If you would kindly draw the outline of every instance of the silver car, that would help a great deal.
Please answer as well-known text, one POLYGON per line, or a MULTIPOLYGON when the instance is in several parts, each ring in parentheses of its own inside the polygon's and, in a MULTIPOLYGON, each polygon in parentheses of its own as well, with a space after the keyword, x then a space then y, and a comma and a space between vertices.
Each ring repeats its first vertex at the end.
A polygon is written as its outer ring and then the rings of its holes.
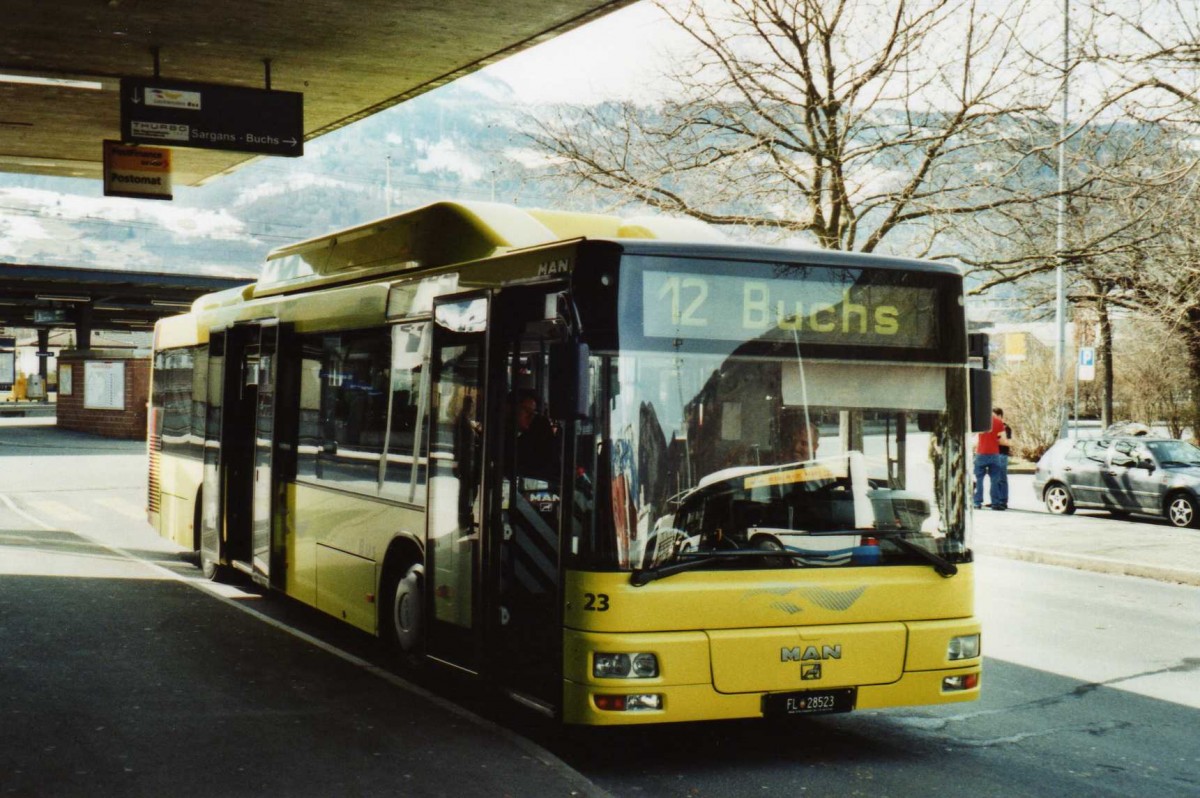
POLYGON ((1038 460, 1033 487, 1052 514, 1071 514, 1078 508, 1104 509, 1121 516, 1133 513, 1165 517, 1176 527, 1195 527, 1200 521, 1200 448, 1180 440, 1147 436, 1119 436, 1082 440, 1060 440, 1038 460))

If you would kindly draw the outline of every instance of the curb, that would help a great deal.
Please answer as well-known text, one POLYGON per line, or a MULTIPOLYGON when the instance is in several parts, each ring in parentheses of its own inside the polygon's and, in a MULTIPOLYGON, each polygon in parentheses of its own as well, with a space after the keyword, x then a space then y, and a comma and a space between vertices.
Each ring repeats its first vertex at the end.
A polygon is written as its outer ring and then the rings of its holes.
POLYGON ((1097 556, 1065 554, 1060 552, 996 545, 978 544, 973 547, 978 554, 1064 567, 1106 574, 1132 576, 1192 586, 1200 586, 1200 571, 1185 569, 1177 569, 1127 562, 1097 556))

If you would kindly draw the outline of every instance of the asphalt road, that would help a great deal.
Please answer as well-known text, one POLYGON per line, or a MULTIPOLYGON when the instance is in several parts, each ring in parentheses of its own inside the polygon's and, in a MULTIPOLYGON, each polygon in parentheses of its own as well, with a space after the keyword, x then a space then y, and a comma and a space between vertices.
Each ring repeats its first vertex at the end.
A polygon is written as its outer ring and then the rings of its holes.
POLYGON ((1195 735, 1200 719, 1200 635, 1196 635, 1196 618, 1200 618, 1200 589, 1122 576, 1107 575, 987 557, 979 564, 979 612, 984 625, 985 668, 981 701, 971 704, 931 708, 897 709, 803 719, 787 723, 746 722, 690 725, 594 735, 564 742, 548 734, 538 740, 615 796, 935 796, 1194 796, 1200 793, 1200 746, 1195 735))

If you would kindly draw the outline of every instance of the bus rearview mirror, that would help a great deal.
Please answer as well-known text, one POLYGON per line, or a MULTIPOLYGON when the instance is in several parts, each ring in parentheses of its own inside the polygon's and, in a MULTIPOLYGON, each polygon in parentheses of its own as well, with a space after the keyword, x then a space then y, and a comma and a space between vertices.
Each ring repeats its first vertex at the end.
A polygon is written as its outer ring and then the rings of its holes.
POLYGON ((971 432, 986 432, 991 430, 992 422, 992 389, 991 372, 983 369, 969 368, 970 414, 971 432))
POLYGON ((575 420, 587 418, 590 410, 589 361, 589 350, 588 345, 575 341, 551 344, 550 355, 549 411, 551 418, 562 420, 575 420))

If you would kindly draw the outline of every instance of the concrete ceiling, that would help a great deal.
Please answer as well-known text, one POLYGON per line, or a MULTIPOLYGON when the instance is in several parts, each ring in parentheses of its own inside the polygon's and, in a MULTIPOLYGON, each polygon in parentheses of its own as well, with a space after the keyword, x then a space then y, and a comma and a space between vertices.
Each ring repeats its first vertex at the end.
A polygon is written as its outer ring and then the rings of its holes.
MULTIPOLYGON (((207 0, 0 0, 0 74, 18 74, 40 78, 75 78, 102 83, 101 90, 0 82, 0 171, 101 179, 103 139, 120 139, 119 77, 153 77, 157 48, 160 78, 264 88, 264 59, 270 59, 271 88, 304 93, 304 128, 307 141, 415 96, 623 6, 631 0, 207 0)), ((254 157, 246 154, 180 148, 173 151, 173 183, 195 186, 254 157)))

